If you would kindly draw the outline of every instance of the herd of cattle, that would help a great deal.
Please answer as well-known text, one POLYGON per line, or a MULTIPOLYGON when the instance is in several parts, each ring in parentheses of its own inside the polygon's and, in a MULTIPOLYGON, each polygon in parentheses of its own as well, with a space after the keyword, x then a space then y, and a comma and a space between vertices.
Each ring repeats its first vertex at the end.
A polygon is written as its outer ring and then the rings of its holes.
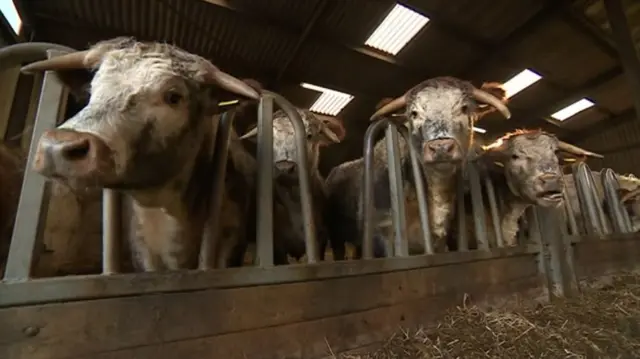
MULTIPOLYGON (((235 116, 235 124, 257 124, 257 111, 262 85, 253 80, 241 80, 221 71, 207 60, 165 43, 139 42, 131 38, 118 38, 98 43, 89 49, 32 63, 22 68, 22 72, 54 71, 76 94, 86 90, 86 107, 54 129, 48 130, 39 138, 32 169, 52 180, 52 196, 74 197, 77 203, 89 203, 82 198, 98 198, 103 187, 123 192, 132 211, 126 259, 131 269, 147 271, 197 268, 202 238, 212 236, 217 244, 215 256, 216 267, 242 266, 250 244, 256 242, 256 212, 257 158, 251 144, 257 133, 256 127, 239 136, 239 125, 232 131, 224 177, 224 189, 216 228, 211 228, 216 137, 222 112, 235 116), (229 100, 238 100, 233 106, 219 106, 229 100), (89 85, 79 79, 90 79, 89 85)), ((468 213, 456 213, 457 177, 470 158, 485 163, 500 198, 504 201, 500 222, 505 245, 515 246, 519 220, 529 206, 561 206, 565 185, 572 207, 578 216, 580 208, 572 178, 563 172, 564 161, 601 156, 559 140, 552 134, 536 130, 520 130, 506 134, 488 146, 479 146, 473 139, 473 124, 495 110, 507 119, 511 116, 502 85, 488 82, 478 89, 468 82, 445 76, 423 81, 398 98, 382 100, 370 120, 385 118, 406 125, 425 169, 420 179, 413 178, 408 143, 400 136, 399 144, 410 255, 424 253, 415 181, 427 183, 428 220, 436 253, 455 249, 455 216, 468 216, 468 221, 483 220, 468 213)), ((338 119, 298 109, 305 128, 316 237, 321 260, 329 247, 334 260, 345 260, 347 243, 355 248, 354 258, 362 256, 362 199, 363 157, 337 165, 325 180, 317 168, 322 147, 343 141, 347 131, 338 119)), ((298 260, 306 253, 297 176, 297 160, 293 126, 282 110, 273 114, 274 186, 274 264, 287 264, 292 257, 298 260)), ((0 261, 6 261, 25 164, 25 154, 2 144, 0 148, 0 261)), ((386 256, 387 241, 394 237, 388 172, 389 164, 384 140, 374 146, 374 256, 386 256)), ((630 176, 619 176, 621 196, 634 223, 634 230, 640 229, 640 180, 630 176)), ((90 241, 85 229, 85 244, 75 247, 77 258, 101 251, 99 241, 90 241)), ((51 264, 49 274, 100 271, 95 269, 51 264)), ((67 215, 78 226, 87 225, 92 211, 81 208, 67 215)), ((35 45, 30 51, 42 53, 47 49, 35 45)), ((604 198, 601 186, 597 189, 601 202, 604 198)))

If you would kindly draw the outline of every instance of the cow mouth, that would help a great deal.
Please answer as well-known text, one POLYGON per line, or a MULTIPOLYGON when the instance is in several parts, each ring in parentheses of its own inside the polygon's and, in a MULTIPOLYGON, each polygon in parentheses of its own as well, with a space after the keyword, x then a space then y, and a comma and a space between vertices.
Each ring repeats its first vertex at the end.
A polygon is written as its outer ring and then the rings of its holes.
POLYGON ((558 190, 548 190, 550 191, 546 191, 538 193, 537 198, 540 199, 553 202, 558 202, 562 200, 563 199, 563 195, 562 191, 558 190))

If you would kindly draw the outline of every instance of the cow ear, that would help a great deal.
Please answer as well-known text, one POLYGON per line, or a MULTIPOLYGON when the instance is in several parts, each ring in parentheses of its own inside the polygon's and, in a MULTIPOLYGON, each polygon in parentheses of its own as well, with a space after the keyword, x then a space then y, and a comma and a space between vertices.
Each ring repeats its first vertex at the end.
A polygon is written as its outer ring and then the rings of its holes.
MULTIPOLYGON (((486 92, 495 97, 503 103, 505 104, 509 101, 506 95, 506 91, 501 83, 493 82, 489 82, 483 84, 480 89, 486 92)), ((496 108, 493 106, 483 104, 478 107, 477 114, 479 119, 480 118, 492 112, 496 111, 496 108)))
POLYGON ((54 72, 56 76, 69 90, 69 91, 76 101, 80 103, 84 103, 88 102, 90 95, 89 88, 93 75, 88 69, 72 69, 70 70, 58 70, 54 72))
POLYGON ((321 120, 325 129, 323 132, 327 130, 330 131, 333 136, 330 136, 325 133, 322 137, 320 141, 320 146, 328 146, 328 145, 341 142, 346 136, 346 130, 344 126, 342 121, 338 118, 315 114, 315 116, 321 120), (338 142, 335 141, 337 138, 338 142))

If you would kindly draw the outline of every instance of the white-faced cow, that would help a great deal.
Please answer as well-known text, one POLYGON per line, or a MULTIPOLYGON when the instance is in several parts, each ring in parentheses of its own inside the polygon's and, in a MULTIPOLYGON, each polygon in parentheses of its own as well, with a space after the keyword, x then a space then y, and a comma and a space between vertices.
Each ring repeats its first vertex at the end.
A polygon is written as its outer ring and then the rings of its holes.
POLYGON ((23 70, 27 72, 51 70, 56 71, 91 69, 95 71, 89 90, 90 94, 87 106, 56 129, 45 132, 39 140, 34 165, 36 171, 50 178, 63 181, 74 187, 97 187, 121 190, 131 196, 140 231, 134 247, 144 270, 196 268, 200 245, 204 232, 209 233, 223 243, 218 260, 219 266, 242 235, 251 179, 255 174, 250 163, 242 163, 241 143, 232 141, 225 180, 226 185, 218 228, 208 228, 211 212, 214 152, 220 101, 238 97, 256 99, 260 95, 247 84, 220 70, 207 60, 165 43, 138 42, 131 38, 117 38, 96 44, 88 50, 68 54, 28 65, 23 70))
MULTIPOLYGON (((499 84, 489 83, 478 89, 468 82, 450 77, 440 77, 427 80, 412 88, 402 96, 389 102, 377 110, 371 119, 376 119, 393 113, 404 108, 404 116, 393 116, 392 120, 409 121, 413 130, 410 135, 427 170, 426 177, 430 228, 436 250, 444 249, 446 238, 455 209, 456 177, 463 164, 473 140, 473 124, 482 116, 497 109, 504 117, 509 118, 510 113, 506 106, 505 92, 499 84)), ((356 256, 360 257, 362 235, 360 229, 362 202, 362 179, 365 161, 361 158, 340 165, 333 169, 327 179, 329 198, 326 214, 335 258, 344 258, 344 242, 356 241, 356 256)), ((374 256, 379 257, 384 255, 385 240, 392 238, 392 226, 388 174, 388 161, 385 141, 379 141, 374 147, 374 256)), ((399 142, 404 183, 405 203, 410 253, 422 253, 424 249, 421 233, 417 200, 406 142, 401 138, 399 142)))
MULTIPOLYGON (((582 157, 586 156, 597 157, 601 156, 559 140, 554 135, 538 130, 516 130, 501 137, 485 147, 477 160, 484 161, 495 187, 496 196, 502 199, 504 205, 500 220, 500 225, 505 246, 513 246, 517 244, 516 237, 518 230, 518 221, 528 207, 536 205, 546 207, 559 207, 563 202, 563 175, 561 163, 566 156, 582 157)), ((472 217, 469 204, 467 208, 467 229, 473 231, 473 221, 478 219, 472 217)), ((488 205, 485 205, 485 217, 486 228, 492 228, 492 224, 488 205)), ((495 246, 495 239, 492 231, 487 231, 488 239, 495 246)), ((476 243, 473 233, 470 233, 470 248, 474 248, 476 243)))
MULTIPOLYGON (((278 109, 273 116, 273 159, 275 168, 274 195, 274 241, 289 255, 298 260, 305 254, 304 225, 301 213, 301 203, 297 167, 297 150, 293 125, 284 111, 278 109)), ((328 242, 328 235, 322 215, 326 198, 326 189, 325 182, 318 169, 321 147, 340 142, 345 137, 345 129, 340 121, 331 117, 313 113, 305 108, 296 110, 301 118, 304 125, 307 141, 307 156, 308 160, 307 169, 309 173, 315 226, 320 259, 324 259, 326 246, 328 242)), ((254 139, 258 129, 254 127, 240 138, 254 139)), ((280 253, 277 264, 282 261, 284 253, 280 253)), ((280 252, 277 247, 275 252, 280 252)))

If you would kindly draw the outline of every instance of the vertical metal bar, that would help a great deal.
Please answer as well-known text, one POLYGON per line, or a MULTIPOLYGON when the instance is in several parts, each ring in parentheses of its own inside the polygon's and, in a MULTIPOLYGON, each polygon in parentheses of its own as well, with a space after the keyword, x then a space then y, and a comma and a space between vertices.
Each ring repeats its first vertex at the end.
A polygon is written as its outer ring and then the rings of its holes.
POLYGON ((386 140, 388 159, 388 175, 389 181, 392 216, 392 220, 394 231, 393 252, 395 256, 409 256, 408 249, 407 226, 406 219, 402 170, 402 165, 399 150, 399 135, 395 124, 388 121, 386 132, 386 140))
POLYGON ((602 236, 603 232, 595 207, 594 188, 588 180, 586 171, 589 170, 583 161, 572 166, 572 170, 577 194, 583 216, 583 224, 588 235, 598 234, 602 236))
POLYGON ((273 119, 273 95, 263 92, 258 109, 257 156, 258 173, 257 188, 257 223, 256 242, 258 262, 261 267, 272 267, 274 263, 273 218, 273 119))
POLYGON ((373 187, 374 173, 374 142, 377 134, 389 121, 385 119, 380 119, 369 126, 365 132, 364 147, 363 151, 364 155, 364 166, 362 202, 362 224, 361 222, 363 236, 362 241, 362 250, 364 259, 373 259, 373 240, 374 212, 375 208, 374 203, 374 191, 373 187))
MULTIPOLYGON (((42 90, 39 102, 26 166, 27 170, 24 176, 19 203, 17 209, 15 224, 4 276, 4 280, 25 280, 29 278, 37 244, 38 231, 43 223, 34 224, 42 215, 43 202, 45 191, 45 178, 36 172, 28 170, 32 167, 39 139, 45 130, 53 128, 64 107, 63 103, 66 93, 64 87, 58 80, 53 72, 47 71, 44 76, 42 90)), ((48 51, 49 58, 57 56, 63 53, 55 51, 48 51)))
POLYGON ((636 50, 636 46, 632 37, 630 27, 624 11, 624 5, 622 0, 604 0, 604 4, 614 40, 620 56, 620 60, 627 76, 627 80, 630 86, 637 116, 640 121, 640 59, 636 50))
POLYGON ((549 247, 543 243, 538 218, 538 214, 534 207, 530 207, 525 211, 529 225, 528 229, 530 241, 539 244, 540 251, 538 255, 538 269, 544 276, 549 301, 551 300, 553 292, 553 283, 550 268, 550 254, 549 247))
POLYGON ((500 221, 500 213, 498 210, 497 200, 493 183, 490 177, 485 173, 485 186, 487 190, 487 195, 489 203, 496 241, 498 247, 500 248, 504 247, 504 240, 502 234, 502 227, 500 221))
POLYGON ((456 207, 458 221, 457 225, 458 231, 458 236, 457 241, 458 251, 468 251, 469 249, 466 226, 466 219, 465 196, 465 187, 464 174, 462 170, 457 177, 457 209, 456 207))
POLYGON ((409 130, 404 126, 398 126, 398 130, 408 145, 412 171, 412 175, 414 180, 419 210, 420 221, 423 239, 426 254, 433 254, 434 252, 433 243, 430 230, 429 217, 429 208, 426 200, 427 194, 428 183, 426 183, 426 170, 421 164, 416 147, 412 140, 409 130))
POLYGON ((601 172, 601 179, 604 195, 606 201, 610 219, 615 233, 630 233, 630 229, 625 221, 623 213, 627 214, 617 194, 617 190, 619 189, 619 184, 615 177, 614 172, 610 169, 606 169, 601 172))
MULTIPOLYGON (((571 205, 566 185, 564 187, 563 194, 564 206, 567 220, 568 220, 571 231, 571 235, 579 235, 579 231, 574 211, 571 205)), ((575 183, 575 178, 574 181, 574 186, 576 186, 575 191, 578 196, 578 189, 575 183)))
POLYGON ((597 190, 595 180, 593 177, 593 173, 590 169, 586 163, 584 163, 586 178, 589 183, 589 187, 591 188, 592 196, 592 201, 596 211, 597 216, 604 234, 608 234, 612 232, 610 225, 606 219, 604 211, 602 207, 602 201, 597 190))
POLYGON ((120 272, 120 261, 122 230, 121 232, 122 207, 121 194, 114 190, 104 189, 102 199, 102 246, 102 270, 103 274, 115 274, 120 272))
POLYGON ((474 220, 475 235, 478 245, 478 249, 489 250, 489 244, 487 239, 486 226, 486 217, 484 207, 481 184, 478 171, 475 163, 468 163, 467 167, 472 203, 472 208, 474 220))
POLYGON ((199 269, 204 270, 219 267, 226 267, 226 263, 225 258, 220 257, 220 253, 218 233, 220 213, 225 189, 226 169, 229 149, 229 145, 235 117, 235 113, 232 109, 231 112, 226 112, 221 115, 219 124, 216 132, 213 163, 215 167, 212 188, 213 196, 211 206, 211 213, 209 221, 202 240, 199 261, 199 269))
MULTIPOLYGON (((293 127, 297 150, 297 166, 303 222, 304 226, 306 253, 308 263, 317 263, 319 259, 319 252, 313 213, 313 200, 311 194, 309 167, 305 126, 298 112, 294 106, 282 96, 272 92, 268 92, 274 99, 276 103, 285 113, 291 122, 293 127)), ((272 128, 272 114, 269 127, 272 128)), ((270 142, 272 143, 272 137, 270 142)), ((272 160, 272 154, 270 159, 272 160)))

